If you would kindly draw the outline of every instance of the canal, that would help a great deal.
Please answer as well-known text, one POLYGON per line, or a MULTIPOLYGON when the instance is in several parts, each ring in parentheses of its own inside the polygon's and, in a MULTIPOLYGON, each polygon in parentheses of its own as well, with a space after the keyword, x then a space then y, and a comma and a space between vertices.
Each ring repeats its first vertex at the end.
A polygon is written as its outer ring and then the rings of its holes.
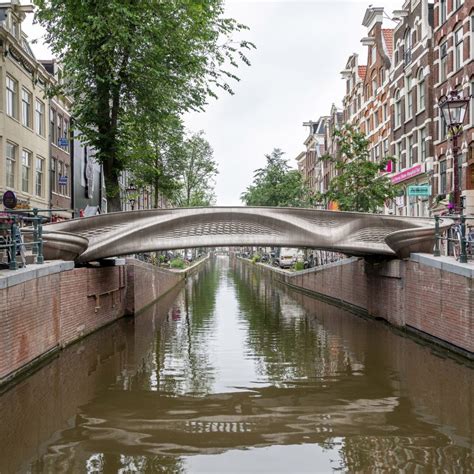
POLYGON ((0 473, 27 472, 291 472, 372 471, 402 470, 406 472, 473 472, 474 400, 474 369, 397 333, 382 323, 362 319, 343 310, 276 285, 247 264, 224 257, 215 257, 191 278, 134 319, 124 319, 75 344, 0 396, 0 473))

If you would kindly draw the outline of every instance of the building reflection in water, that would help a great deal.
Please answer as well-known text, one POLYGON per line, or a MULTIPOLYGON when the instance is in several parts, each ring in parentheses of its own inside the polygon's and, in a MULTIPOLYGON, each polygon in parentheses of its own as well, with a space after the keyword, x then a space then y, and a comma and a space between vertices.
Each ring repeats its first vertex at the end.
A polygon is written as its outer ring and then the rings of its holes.
POLYGON ((470 472, 474 470, 472 454, 474 422, 474 371, 372 321, 365 320, 301 294, 288 291, 246 265, 220 257, 137 318, 121 320, 62 352, 58 357, 0 397, 0 472, 32 471, 95 472, 141 471, 184 472, 199 469, 231 470, 250 462, 255 471, 275 463, 303 470, 304 465, 354 471, 398 469, 414 472, 422 470, 470 472), (279 446, 279 452, 268 447, 279 446))

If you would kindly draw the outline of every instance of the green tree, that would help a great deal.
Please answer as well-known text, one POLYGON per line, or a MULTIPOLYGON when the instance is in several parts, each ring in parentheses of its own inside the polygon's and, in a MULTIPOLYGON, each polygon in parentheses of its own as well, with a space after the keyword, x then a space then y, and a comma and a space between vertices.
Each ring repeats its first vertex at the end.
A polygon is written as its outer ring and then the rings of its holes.
POLYGON ((229 81, 237 78, 231 71, 241 62, 250 64, 243 51, 254 46, 246 41, 233 42, 232 36, 246 27, 232 20, 223 17, 223 0, 132 1, 128 0, 35 0, 37 7, 36 20, 47 29, 45 40, 62 65, 64 83, 50 92, 55 95, 65 90, 74 100, 73 112, 76 126, 88 142, 96 148, 99 161, 103 163, 109 209, 113 211, 120 210, 119 177, 126 165, 130 144, 129 123, 137 120, 159 122, 170 115, 179 115, 188 110, 201 110, 209 96, 216 96, 217 87, 232 92, 229 81))
POLYGON ((130 124, 129 131, 133 145, 130 151, 126 165, 133 177, 134 182, 138 188, 149 187, 153 190, 153 207, 158 208, 160 194, 170 199, 178 192, 181 186, 180 179, 185 161, 184 128, 179 117, 172 116, 158 123, 144 124, 138 121, 130 124))
POLYGON ((395 161, 394 157, 386 156, 375 162, 371 160, 368 148, 369 142, 364 134, 352 126, 347 125, 334 133, 340 148, 340 158, 327 155, 321 158, 334 164, 337 174, 330 182, 326 192, 318 194, 315 199, 320 202, 337 202, 340 210, 345 211, 370 212, 377 212, 384 204, 385 200, 394 198, 398 192, 397 187, 392 184, 389 177, 383 173, 389 161, 395 161))
POLYGON ((174 201, 177 206, 184 207, 207 206, 212 205, 215 199, 213 181, 218 172, 217 165, 213 157, 213 152, 212 148, 204 136, 204 132, 200 131, 187 138, 184 143, 184 152, 181 170, 180 181, 180 187, 175 196, 174 201))
POLYGON ((301 173, 297 170, 290 169, 286 159, 283 158, 284 152, 276 147, 271 154, 266 154, 266 166, 255 171, 253 182, 241 195, 241 199, 247 206, 269 206, 292 207, 300 207, 310 205, 309 191, 304 182, 301 173))

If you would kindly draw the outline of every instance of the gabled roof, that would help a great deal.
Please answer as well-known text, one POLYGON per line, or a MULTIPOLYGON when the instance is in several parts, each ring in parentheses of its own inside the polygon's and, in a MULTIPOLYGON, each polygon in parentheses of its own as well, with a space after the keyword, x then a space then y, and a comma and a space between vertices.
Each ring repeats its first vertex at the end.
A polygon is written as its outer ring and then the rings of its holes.
POLYGON ((382 33, 385 49, 386 47, 386 52, 388 57, 391 58, 393 53, 393 36, 394 30, 392 29, 382 29, 382 33))

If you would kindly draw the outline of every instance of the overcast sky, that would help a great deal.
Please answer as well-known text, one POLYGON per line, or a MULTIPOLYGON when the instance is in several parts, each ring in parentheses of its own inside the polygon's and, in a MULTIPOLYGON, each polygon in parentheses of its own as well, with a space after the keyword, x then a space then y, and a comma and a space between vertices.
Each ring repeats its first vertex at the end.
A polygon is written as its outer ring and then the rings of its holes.
MULTIPOLYGON (((344 87, 340 74, 349 55, 355 52, 363 53, 361 60, 365 64, 365 52, 359 41, 366 33, 361 21, 371 1, 349 0, 226 0, 226 14, 251 28, 243 36, 256 44, 257 49, 250 53, 251 67, 241 66, 237 72, 242 81, 234 85, 234 97, 222 92, 218 101, 212 100, 204 113, 186 116, 186 125, 193 131, 204 130, 219 164, 219 173, 216 187, 217 205, 241 205, 240 195, 251 182, 254 170, 264 164, 266 154, 276 147, 283 150, 293 166, 298 153, 304 149, 303 142, 308 133, 301 123, 329 113, 332 103, 341 106, 344 87)), ((401 8, 403 0, 382 0, 373 6, 383 6, 390 17, 394 9, 401 8)), ((41 38, 42 31, 27 20, 25 30, 31 38, 41 38)), ((48 57, 48 51, 39 43, 32 48, 39 59, 48 57)), ((387 27, 394 25, 388 20, 387 27)))

